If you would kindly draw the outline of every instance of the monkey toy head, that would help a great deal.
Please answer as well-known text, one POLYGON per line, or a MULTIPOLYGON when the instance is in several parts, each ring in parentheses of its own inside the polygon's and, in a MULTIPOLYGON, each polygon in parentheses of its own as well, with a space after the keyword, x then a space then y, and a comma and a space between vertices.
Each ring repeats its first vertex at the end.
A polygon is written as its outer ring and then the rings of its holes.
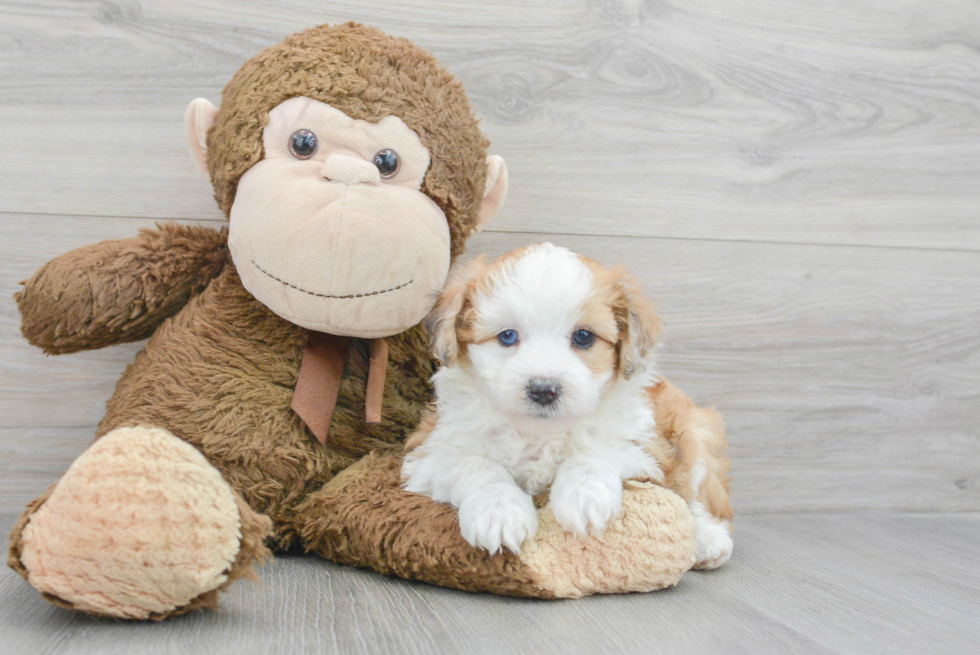
POLYGON ((220 109, 199 98, 188 107, 186 124, 192 155, 213 182, 216 201, 229 219, 229 249, 245 289, 285 320, 309 329, 342 336, 374 338, 397 334, 417 324, 430 310, 445 281, 452 259, 461 252, 466 238, 487 223, 502 205, 507 185, 507 171, 501 158, 486 155, 487 144, 460 83, 445 71, 432 56, 406 40, 391 37, 373 28, 352 23, 311 28, 263 51, 244 64, 223 90, 220 109))

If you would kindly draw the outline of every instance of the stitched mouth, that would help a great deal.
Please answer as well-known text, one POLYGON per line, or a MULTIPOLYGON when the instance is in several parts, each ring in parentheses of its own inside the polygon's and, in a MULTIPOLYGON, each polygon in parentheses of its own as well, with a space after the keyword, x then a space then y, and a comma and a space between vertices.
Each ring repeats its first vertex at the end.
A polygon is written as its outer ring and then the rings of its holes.
POLYGON ((386 289, 363 293, 344 295, 332 295, 319 293, 307 290, 284 280, 269 272, 264 269, 253 260, 250 262, 262 273, 268 277, 286 286, 301 292, 318 298, 337 299, 350 299, 372 297, 395 291, 406 287, 413 283, 413 279, 397 286, 386 289))

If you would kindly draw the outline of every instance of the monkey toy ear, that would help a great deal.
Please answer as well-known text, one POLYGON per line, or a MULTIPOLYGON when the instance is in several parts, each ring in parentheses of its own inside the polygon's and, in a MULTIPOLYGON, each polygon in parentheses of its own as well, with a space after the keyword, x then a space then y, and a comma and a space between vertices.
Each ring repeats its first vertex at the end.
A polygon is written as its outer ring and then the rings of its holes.
POLYGON ((207 162, 207 148, 206 141, 208 130, 215 124, 218 108, 205 98, 197 98, 190 103, 185 114, 185 128, 191 155, 198 167, 206 177, 209 176, 207 162))
POLYGON ((477 231, 484 229, 501 208, 506 197, 508 182, 508 174, 504 160, 499 155, 492 155, 487 158, 487 174, 485 191, 478 217, 477 231))

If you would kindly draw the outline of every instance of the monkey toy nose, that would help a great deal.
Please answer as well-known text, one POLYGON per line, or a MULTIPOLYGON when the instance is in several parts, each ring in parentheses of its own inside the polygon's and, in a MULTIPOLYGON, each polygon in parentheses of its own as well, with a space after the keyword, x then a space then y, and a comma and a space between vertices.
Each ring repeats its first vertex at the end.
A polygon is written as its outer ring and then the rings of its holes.
POLYGON ((557 380, 550 378, 533 378, 528 385, 528 395, 531 400, 539 405, 546 406, 552 404, 561 395, 561 385, 557 380))
POLYGON ((349 184, 363 184, 378 185, 380 181, 380 173, 377 167, 372 163, 360 158, 338 154, 331 154, 326 159, 321 169, 321 176, 331 181, 349 184))

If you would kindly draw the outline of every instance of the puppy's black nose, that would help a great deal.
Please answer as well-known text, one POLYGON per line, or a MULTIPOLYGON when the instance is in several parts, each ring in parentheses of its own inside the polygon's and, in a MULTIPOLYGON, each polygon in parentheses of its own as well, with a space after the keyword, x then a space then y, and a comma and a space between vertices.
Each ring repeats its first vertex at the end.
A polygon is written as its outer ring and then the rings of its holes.
POLYGON ((538 404, 544 406, 552 404, 560 396, 561 390, 561 385, 557 380, 550 378, 537 378, 530 380, 528 386, 528 395, 531 400, 538 404))

